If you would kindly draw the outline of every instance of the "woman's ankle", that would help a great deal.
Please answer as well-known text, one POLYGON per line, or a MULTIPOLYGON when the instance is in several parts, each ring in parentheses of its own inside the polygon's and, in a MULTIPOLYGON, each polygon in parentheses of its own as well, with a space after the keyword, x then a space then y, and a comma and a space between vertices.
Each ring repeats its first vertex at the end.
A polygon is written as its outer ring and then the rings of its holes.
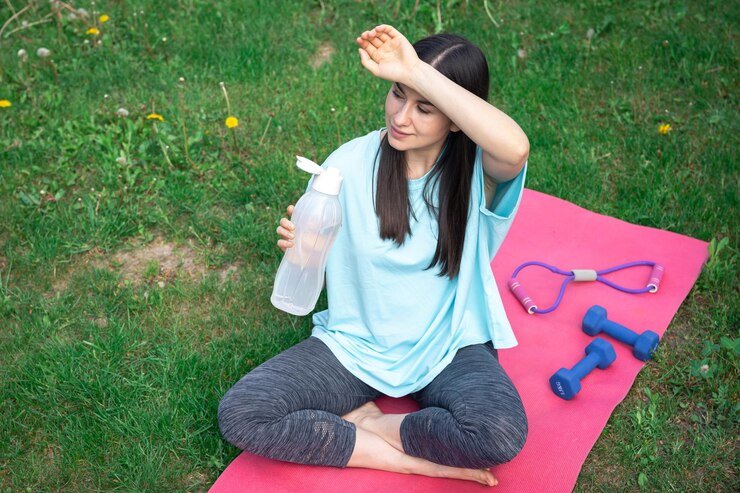
POLYGON ((392 446, 398 450, 405 453, 402 443, 400 433, 400 426, 403 420, 407 414, 383 414, 382 416, 372 417, 363 420, 362 427, 367 430, 381 437, 392 446))

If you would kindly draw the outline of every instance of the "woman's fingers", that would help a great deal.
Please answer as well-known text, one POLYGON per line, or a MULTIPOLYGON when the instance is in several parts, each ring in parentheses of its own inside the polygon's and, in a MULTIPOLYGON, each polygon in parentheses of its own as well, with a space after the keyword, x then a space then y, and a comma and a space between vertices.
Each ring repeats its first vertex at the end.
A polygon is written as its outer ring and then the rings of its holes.
POLYGON ((295 236, 291 231, 286 229, 281 226, 279 226, 276 230, 278 235, 285 239, 290 240, 294 239, 295 236))
POLYGON ((384 33, 388 35, 392 38, 399 36, 402 36, 400 32, 392 26, 383 24, 376 26, 373 30, 379 33, 384 33))
MULTIPOLYGON (((295 226, 288 218, 280 218, 280 224, 277 228, 277 234, 283 238, 278 240, 277 245, 284 253, 288 247, 290 248, 294 246, 293 240, 295 236, 294 232, 295 226)), ((286 209, 288 215, 292 216, 294 209, 294 205, 290 204, 286 209)))
POLYGON ((366 40, 376 48, 380 48, 386 41, 391 39, 387 33, 379 31, 375 28, 370 31, 364 31, 362 38, 366 40))
POLYGON ((360 56, 362 65, 374 75, 377 75, 377 63, 373 61, 367 51, 362 48, 358 49, 360 56))
POLYGON ((375 48, 379 48, 383 45, 383 41, 376 35, 370 37, 369 41, 375 48))
POLYGON ((360 47, 371 57, 373 57, 375 53, 378 49, 366 39, 362 38, 358 38, 357 42, 360 47))
POLYGON ((279 240, 277 243, 278 247, 284 252, 289 248, 290 248, 294 246, 293 242, 285 240, 279 240))
POLYGON ((281 218, 279 225, 281 226, 287 230, 291 230, 291 231, 295 229, 295 225, 289 219, 285 218, 281 218))

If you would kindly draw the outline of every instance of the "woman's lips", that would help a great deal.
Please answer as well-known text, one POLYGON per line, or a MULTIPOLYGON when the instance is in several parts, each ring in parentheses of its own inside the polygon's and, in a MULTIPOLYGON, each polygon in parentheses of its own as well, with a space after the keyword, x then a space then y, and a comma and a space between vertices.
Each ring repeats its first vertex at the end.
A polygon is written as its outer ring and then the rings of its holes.
POLYGON ((395 127, 391 126, 391 131, 394 138, 398 139, 402 139, 409 136, 411 135, 409 134, 398 131, 395 127))

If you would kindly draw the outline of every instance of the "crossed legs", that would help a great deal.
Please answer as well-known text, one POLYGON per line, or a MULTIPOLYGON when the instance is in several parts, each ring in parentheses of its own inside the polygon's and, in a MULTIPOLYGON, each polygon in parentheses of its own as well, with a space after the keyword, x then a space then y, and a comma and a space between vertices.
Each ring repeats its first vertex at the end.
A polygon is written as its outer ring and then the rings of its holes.
MULTIPOLYGON (((495 430, 480 430, 476 423, 482 423, 486 427, 500 418, 484 409, 484 420, 476 418, 478 406, 500 410, 511 404, 510 396, 504 396, 499 404, 487 402, 491 377, 506 376, 491 352, 481 344, 461 349, 451 364, 427 387, 413 396, 425 408, 416 413, 384 415, 371 401, 381 395, 349 373, 320 340, 310 337, 297 345, 274 357, 242 378, 224 397, 219 406, 219 425, 225 438, 234 445, 259 455, 292 462, 329 465, 340 467, 364 467, 403 473, 473 480, 490 486, 497 482, 487 467, 510 459, 520 449, 526 434, 526 421, 509 424, 494 426, 495 430), (459 392, 447 390, 449 385, 460 387, 460 378, 476 373, 482 382, 471 387, 471 391, 485 394, 471 399, 459 392), (502 438, 496 434, 502 430, 513 436, 502 437, 509 447, 490 447, 491 443, 502 438), (448 451, 434 451, 435 447, 445 447, 448 451)), ((506 377, 515 398, 513 404, 522 408, 518 396, 506 377)))

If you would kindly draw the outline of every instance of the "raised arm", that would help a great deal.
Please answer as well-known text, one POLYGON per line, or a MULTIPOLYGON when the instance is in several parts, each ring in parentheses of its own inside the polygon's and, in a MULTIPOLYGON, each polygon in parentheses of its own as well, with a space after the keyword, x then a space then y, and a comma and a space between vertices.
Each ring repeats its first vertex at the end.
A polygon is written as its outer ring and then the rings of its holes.
POLYGON ((364 67, 375 76, 407 86, 418 93, 443 113, 483 150, 483 172, 498 183, 510 180, 520 172, 529 155, 529 142, 526 135, 516 122, 497 108, 448 79, 433 67, 419 59, 410 43, 398 30, 388 25, 380 25, 363 33, 357 40, 361 61, 364 67))

